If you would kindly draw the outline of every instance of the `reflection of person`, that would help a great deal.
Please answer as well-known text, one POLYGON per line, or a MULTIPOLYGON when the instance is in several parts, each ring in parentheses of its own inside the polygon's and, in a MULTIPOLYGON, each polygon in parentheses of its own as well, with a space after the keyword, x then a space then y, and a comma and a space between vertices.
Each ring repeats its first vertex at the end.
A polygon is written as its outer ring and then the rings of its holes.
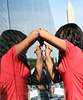
POLYGON ((41 77, 41 80, 38 86, 38 88, 40 92, 41 100, 49 100, 49 94, 48 96, 49 92, 49 84, 51 81, 48 71, 45 64, 45 61, 43 61, 43 69, 41 77))
MULTIPOLYGON (((32 90, 36 89, 39 93, 38 92, 39 95, 31 99, 34 100, 49 100, 48 92, 49 84, 51 81, 51 79, 47 70, 45 63, 45 62, 42 58, 43 64, 41 69, 41 65, 40 68, 41 71, 42 69, 42 73, 40 82, 38 82, 35 78, 34 80, 35 82, 32 82, 32 90), (35 87, 33 83, 37 83, 36 84, 35 87), (47 86, 48 86, 48 87, 47 88, 47 86)), ((35 52, 37 56, 37 61, 38 59, 38 52, 37 54, 38 51, 36 47, 38 46, 36 46, 34 51, 37 51, 35 52)), ((32 75, 33 74, 35 69, 34 67, 31 71, 32 75)), ((33 81, 34 76, 32 79, 33 81)), ((42 53, 42 50, 41 51, 42 53)))
MULTIPOLYGON (((19 31, 13 30, 7 30, 3 32, 0 37, 0 90, 1 94, 0 96, 0 100, 27 100, 28 98, 27 87, 28 81, 27 82, 29 75, 29 67, 27 63, 26 52, 29 47, 36 41, 39 35, 38 36, 38 31, 32 31, 30 35, 28 37, 19 31)), ((38 57, 38 58, 36 66, 36 77, 39 81, 41 77, 42 70, 38 69, 43 65, 41 58, 42 59, 41 55, 39 56, 38 57), (39 64, 39 68, 38 67, 39 64)))
MULTIPOLYGON (((36 69, 38 68, 38 70, 42 75, 43 63, 43 57, 42 50, 41 50, 39 45, 37 45, 36 47, 35 45, 34 53, 36 53, 37 57, 36 67, 35 68, 31 70, 31 73, 29 78, 30 82, 29 80, 30 83, 29 83, 31 87, 31 91, 29 91, 29 95, 30 97, 27 99, 31 98, 31 100, 40 100, 40 98, 38 94, 38 96, 34 96, 34 93, 33 95, 33 99, 30 94, 30 92, 34 91, 34 89, 38 90, 34 92, 38 92, 36 93, 39 94, 39 90, 36 88, 36 85, 40 83, 39 82, 37 79, 38 78, 34 76, 38 75, 36 69), (39 67, 37 67, 38 65, 39 67), (34 85, 33 86, 33 84, 34 84, 34 85)), ((28 61, 28 63, 30 67, 30 63, 28 61)), ((39 76, 41 77, 40 74, 39 76)), ((40 79, 41 81, 41 78, 40 79)))
MULTIPOLYGON (((45 30, 43 29, 39 29, 40 37, 44 39, 44 40, 48 42, 55 47, 59 49, 59 58, 58 65, 59 71, 61 75, 64 85, 64 86, 66 97, 67 100, 83 100, 83 35, 82 31, 78 25, 71 23, 69 24, 67 24, 63 26, 56 32, 56 36, 54 36, 45 30)), ((54 82, 58 82, 59 80, 58 73, 56 73, 56 71, 51 60, 50 56, 50 52, 49 48, 51 47, 47 46, 45 51, 46 53, 46 64, 47 64, 50 75, 53 81, 54 82)))

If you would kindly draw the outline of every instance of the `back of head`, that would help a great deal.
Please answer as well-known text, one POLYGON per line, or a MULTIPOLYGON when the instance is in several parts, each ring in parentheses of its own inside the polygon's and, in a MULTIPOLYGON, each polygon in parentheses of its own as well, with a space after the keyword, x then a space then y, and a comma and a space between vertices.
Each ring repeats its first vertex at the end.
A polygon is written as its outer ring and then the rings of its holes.
POLYGON ((17 44, 24 40, 27 36, 21 32, 16 30, 7 30, 3 32, 0 37, 0 60, 1 58, 10 48, 16 44, 17 44))
POLYGON ((80 27, 77 25, 73 23, 68 23, 70 24, 67 24, 59 28, 58 32, 57 30, 55 37, 56 36, 62 39, 66 39, 70 42, 74 44, 74 45, 79 47, 79 48, 83 50, 83 33, 80 27))

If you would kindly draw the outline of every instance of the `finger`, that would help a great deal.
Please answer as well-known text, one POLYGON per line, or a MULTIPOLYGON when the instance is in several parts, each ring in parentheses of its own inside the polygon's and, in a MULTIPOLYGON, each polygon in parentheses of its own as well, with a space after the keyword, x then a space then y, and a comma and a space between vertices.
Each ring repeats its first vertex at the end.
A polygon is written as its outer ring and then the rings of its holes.
POLYGON ((52 53, 52 49, 50 48, 49 49, 52 53))
POLYGON ((50 49, 48 50, 52 51, 52 49, 51 45, 48 45, 47 43, 47 48, 45 49, 50 49))
POLYGON ((37 49, 33 51, 35 52, 33 53, 36 53, 37 49))
POLYGON ((50 49, 52 49, 51 45, 49 45, 50 49))
POLYGON ((41 30, 41 28, 38 29, 41 30))
POLYGON ((47 49, 47 45, 45 45, 45 49, 47 49))
POLYGON ((38 30, 40 31, 44 28, 40 28, 38 30))
POLYGON ((43 50, 40 51, 43 52, 43 50))

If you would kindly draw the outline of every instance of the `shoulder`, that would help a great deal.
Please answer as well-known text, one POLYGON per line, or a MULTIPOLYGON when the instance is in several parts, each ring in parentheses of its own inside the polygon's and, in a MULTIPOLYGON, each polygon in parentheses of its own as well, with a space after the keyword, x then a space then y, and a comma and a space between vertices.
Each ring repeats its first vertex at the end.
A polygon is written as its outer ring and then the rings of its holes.
POLYGON ((66 44, 66 47, 65 54, 68 55, 72 56, 77 50, 77 46, 76 46, 72 43, 67 40, 65 40, 66 44))
POLYGON ((8 52, 4 54, 1 59, 5 60, 3 61, 7 60, 5 61, 9 60, 10 60, 10 61, 15 59, 18 58, 16 54, 16 47, 15 49, 16 45, 15 45, 7 51, 8 52))

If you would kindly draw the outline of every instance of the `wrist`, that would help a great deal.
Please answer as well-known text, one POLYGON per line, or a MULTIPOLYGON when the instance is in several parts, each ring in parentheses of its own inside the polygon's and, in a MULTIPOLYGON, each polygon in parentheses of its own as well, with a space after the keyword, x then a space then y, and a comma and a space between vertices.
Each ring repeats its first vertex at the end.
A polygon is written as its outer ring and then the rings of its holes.
POLYGON ((50 57, 49 56, 46 60, 46 63, 49 68, 49 64, 51 68, 52 65, 53 67, 53 63, 50 57))
POLYGON ((50 58, 50 57, 49 53, 47 56, 46 54, 46 59, 50 58))
POLYGON ((42 55, 38 55, 37 58, 41 60, 42 60, 42 55))
POLYGON ((51 60, 50 56, 46 56, 45 58, 46 62, 49 62, 51 60))

